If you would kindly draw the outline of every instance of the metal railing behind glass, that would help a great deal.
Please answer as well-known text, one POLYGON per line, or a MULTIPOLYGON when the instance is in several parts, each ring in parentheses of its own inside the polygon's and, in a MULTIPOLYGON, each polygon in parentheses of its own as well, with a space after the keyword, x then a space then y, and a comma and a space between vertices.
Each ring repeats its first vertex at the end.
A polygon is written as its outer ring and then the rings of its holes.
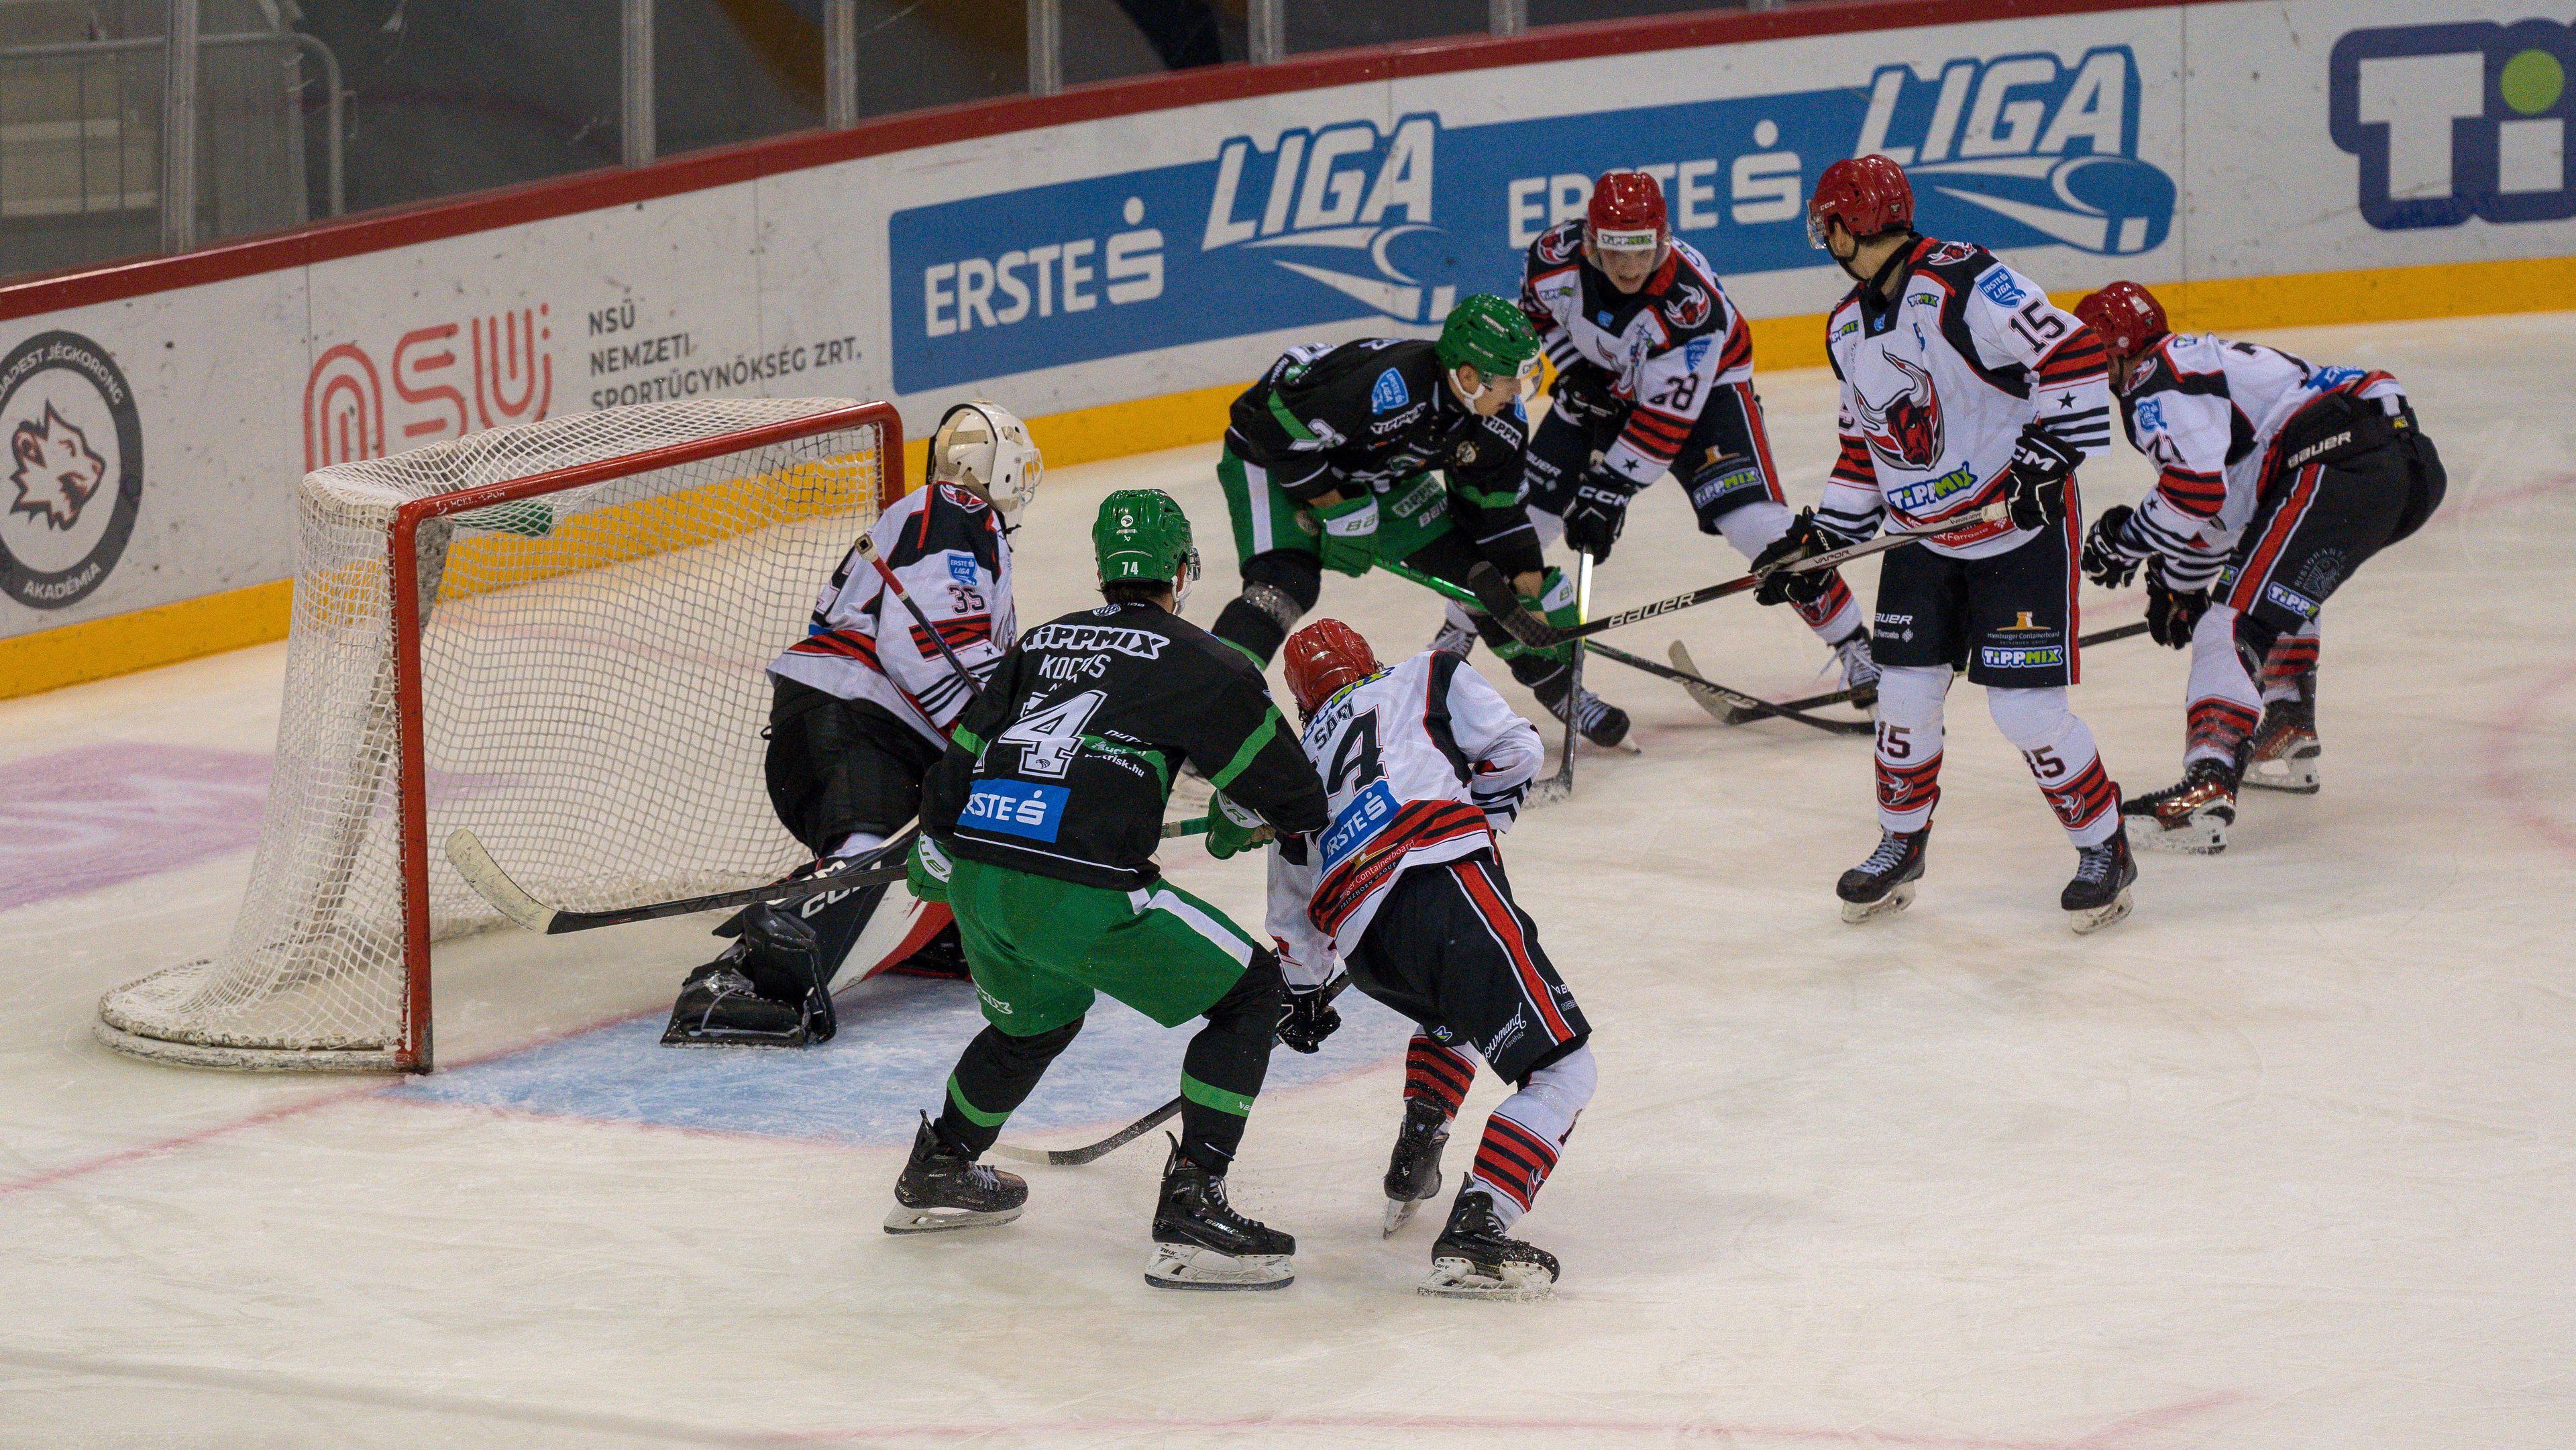
POLYGON ((196 177, 173 176, 165 188, 165 36, 33 44, 0 48, 0 92, 9 98, 0 115, 0 276, 149 252, 175 232, 193 242, 288 226, 345 212, 343 82, 335 54, 315 37, 283 31, 199 35, 201 82, 195 89, 196 116, 182 122, 196 141, 196 177), (306 195, 303 63, 310 61, 320 72, 324 161, 321 206, 306 195), (274 51, 279 70, 267 73, 257 53, 274 51), (173 210, 192 224, 173 228, 173 210))

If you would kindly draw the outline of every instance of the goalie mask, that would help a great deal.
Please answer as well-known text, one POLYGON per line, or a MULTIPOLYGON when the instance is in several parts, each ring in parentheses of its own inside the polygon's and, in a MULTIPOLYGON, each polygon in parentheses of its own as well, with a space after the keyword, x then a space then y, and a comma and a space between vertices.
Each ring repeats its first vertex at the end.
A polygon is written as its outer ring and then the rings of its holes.
POLYGON ((960 484, 987 499, 1010 525, 1014 523, 1041 483, 1043 463, 1021 420, 994 402, 978 400, 949 408, 933 434, 929 450, 930 481, 960 484))

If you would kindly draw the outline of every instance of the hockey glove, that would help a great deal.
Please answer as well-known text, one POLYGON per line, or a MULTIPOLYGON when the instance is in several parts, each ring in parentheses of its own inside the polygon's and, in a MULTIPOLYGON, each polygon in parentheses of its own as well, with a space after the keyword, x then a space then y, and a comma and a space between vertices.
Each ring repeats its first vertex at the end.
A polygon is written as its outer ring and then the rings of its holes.
POLYGON ((2022 429, 2008 471, 2007 493, 2011 520, 2017 529, 2036 530, 2056 527, 2067 518, 2066 487, 2082 457, 2081 452, 2035 421, 2022 429))
POLYGON ((1379 522, 1378 506, 1373 493, 1364 492, 1331 505, 1319 504, 1311 505, 1321 525, 1319 549, 1324 567, 1355 577, 1367 575, 1376 559, 1375 536, 1379 522))
POLYGON ((1838 542, 1817 523, 1812 508, 1802 510, 1783 534, 1754 559, 1751 571, 1763 579, 1756 591, 1756 602, 1765 606, 1791 602, 1806 605, 1821 596, 1829 586, 1831 571, 1793 572, 1785 566, 1830 551, 1838 542))
POLYGON ((1257 814, 1232 802, 1220 791, 1211 796, 1207 818, 1209 826, 1205 836, 1205 848, 1212 857, 1222 861, 1267 839, 1263 834, 1264 822, 1257 814))
POLYGON ((2106 509, 2088 533, 2080 558, 2083 573, 2104 588, 2123 588, 2133 580, 2138 568, 2152 550, 2139 536, 2134 510, 2125 504, 2106 509))
POLYGON ((1341 1024, 1342 1019, 1331 1003, 1331 994, 1322 987, 1302 989, 1291 986, 1276 1033, 1281 1043, 1302 1054, 1313 1054, 1341 1024))
MULTIPOLYGON (((1523 608, 1561 630, 1581 623, 1573 580, 1560 569, 1550 566, 1543 571, 1538 595, 1521 594, 1519 598, 1523 608)), ((1533 646, 1508 636, 1494 647, 1497 656, 1507 662, 1524 658, 1564 661, 1572 658, 1576 643, 1570 641, 1551 646, 1533 646)))
POLYGON ((947 904, 947 888, 952 869, 951 862, 935 841, 926 832, 917 837, 906 861, 907 888, 915 898, 926 903, 947 904))
POLYGON ((1558 371, 1552 393, 1552 413, 1567 420, 1581 431, 1593 449, 1608 447, 1625 425, 1628 406, 1616 396, 1614 379, 1607 371, 1587 361, 1576 360, 1558 371))
POLYGON ((1591 555, 1598 564, 1606 562, 1623 528, 1626 512, 1637 485, 1615 471, 1596 467, 1586 473, 1578 483, 1564 516, 1566 542, 1572 549, 1591 555))
POLYGON ((2194 629, 2211 602, 2207 589, 2177 592, 2167 585, 2160 567, 2150 566, 2147 572, 2147 621, 2151 638, 2159 645, 2178 650, 2189 646, 2194 629))

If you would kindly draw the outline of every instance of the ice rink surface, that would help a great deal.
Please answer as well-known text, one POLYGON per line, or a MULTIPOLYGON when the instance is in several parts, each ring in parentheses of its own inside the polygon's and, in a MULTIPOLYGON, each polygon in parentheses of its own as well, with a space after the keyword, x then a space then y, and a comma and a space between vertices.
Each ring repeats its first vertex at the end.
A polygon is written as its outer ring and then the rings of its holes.
MULTIPOLYGON (((1034 1169, 1028 1216, 988 1235, 896 1240, 879 1231, 909 1130, 975 1023, 962 988, 882 980, 845 993, 842 1039, 801 1057, 668 1052, 652 1039, 681 974, 713 953, 701 919, 549 940, 501 932, 440 948, 437 1076, 414 1082, 245 1078, 123 1061, 89 1037, 100 991, 219 944, 243 886, 277 713, 282 645, 0 704, 0 1443, 15 1445, 1724 1446, 2028 1450, 2576 1444, 2576 953, 2564 901, 2576 856, 2575 333, 2565 315, 2281 332, 2263 340, 2399 375, 2450 465, 2450 497, 2422 534, 2368 564, 2325 613, 2322 795, 2249 794, 2224 857, 2145 857, 2130 921, 2077 939, 2055 906, 2073 854, 1972 686, 1959 686, 1929 875, 1910 913, 1857 929, 1837 920, 1831 882, 1875 842, 1867 743, 1777 723, 1721 729, 1670 685, 1596 661, 1591 682, 1635 714, 1643 755, 1585 754, 1575 800, 1531 813, 1507 844, 1513 882, 1596 1027, 1602 1087, 1523 1232, 1565 1262, 1553 1303, 1480 1305, 1419 1298, 1434 1217, 1381 1242, 1379 1180, 1398 1113, 1402 1025, 1361 1010, 1322 1063, 1280 1054, 1233 1179, 1237 1202, 1299 1236, 1298 1282, 1281 1294, 1178 1296, 1141 1283, 1159 1139, 1082 1169, 1034 1169)), ((1208 447, 1055 472, 1021 534, 1020 617, 1033 624, 1086 601, 1091 508, 1111 485, 1163 485, 1189 505, 1210 565, 1189 617, 1211 621, 1234 573, 1208 447)), ((1086 1140, 1170 1095, 1180 1040, 1107 1003, 1013 1134, 1058 1146, 1086 1140)), ((2177 777, 2184 659, 2136 639, 2090 652, 2075 703, 2133 793, 2177 777)), ((1678 636, 1713 676, 1775 698, 1816 690, 1825 654, 1790 614, 1735 599, 1622 632, 1617 642, 1655 657, 1678 636)), ((1667 483, 1642 499, 1594 598, 1616 608, 1739 572, 1667 483)), ((1814 370, 1762 379, 1793 502, 1813 501, 1832 450, 1832 380, 1814 370)), ((1437 606, 1401 582, 1330 578, 1325 603, 1394 657, 1428 641, 1437 606)), ((1257 921, 1260 869, 1171 850, 1174 878, 1257 921)), ((2093 510, 2140 496, 2147 469, 2122 445, 2085 479, 2093 510)), ((1483 1079, 1448 1157, 1455 1175, 1499 1090, 1483 1079)), ((2138 597, 2086 594, 2088 629, 2135 617, 2138 597)))

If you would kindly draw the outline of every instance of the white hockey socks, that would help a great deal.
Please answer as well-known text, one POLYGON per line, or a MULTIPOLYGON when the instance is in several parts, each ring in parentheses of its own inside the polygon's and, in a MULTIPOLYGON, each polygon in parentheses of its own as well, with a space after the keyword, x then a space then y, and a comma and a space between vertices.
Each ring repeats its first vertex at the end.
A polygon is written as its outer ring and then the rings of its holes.
POLYGON ((1897 666, 1884 668, 1878 685, 1876 748, 1876 783, 1879 820, 1886 830, 1911 833, 1927 827, 1940 794, 1938 780, 1944 748, 1943 703, 1953 675, 1947 666, 1897 666))
POLYGON ((2234 769, 2241 749, 2259 723, 2262 699, 2243 665, 2234 640, 2237 610, 2213 603, 2194 626, 2187 692, 2185 766, 2199 759, 2219 760, 2234 769))
POLYGON ((888 838, 871 832, 860 831, 849 834, 829 853, 828 859, 838 859, 858 856, 882 846, 888 838))
POLYGON ((2079 849, 2103 843, 2120 829, 2119 789, 2106 773, 2089 727, 2068 709, 2063 687, 2032 689, 1988 688, 1989 710, 1999 729, 2022 753, 2043 794, 2074 845, 2079 849))
POLYGON ((1507 1229, 1527 1210, 1556 1164, 1563 1146, 1597 1086, 1597 1066, 1587 1044, 1531 1074, 1525 1085, 1492 1112, 1463 1191, 1482 1190, 1487 1194, 1503 1227, 1507 1229))

